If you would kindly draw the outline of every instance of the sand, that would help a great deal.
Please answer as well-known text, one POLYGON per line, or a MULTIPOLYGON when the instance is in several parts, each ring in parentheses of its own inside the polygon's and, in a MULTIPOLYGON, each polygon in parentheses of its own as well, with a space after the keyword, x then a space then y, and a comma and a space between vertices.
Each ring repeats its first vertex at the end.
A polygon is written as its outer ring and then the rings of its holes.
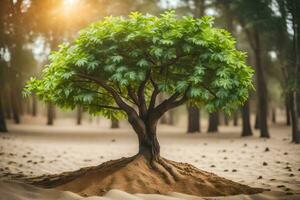
MULTIPOLYGON (((82 198, 72 193, 41 189, 19 183, 3 181, 9 179, 16 179, 23 176, 32 177, 47 174, 54 174, 66 171, 73 171, 83 167, 94 166, 112 159, 133 156, 137 150, 137 141, 129 126, 122 124, 122 129, 110 130, 107 124, 100 120, 100 125, 94 124, 90 126, 87 122, 82 126, 76 127, 71 120, 60 120, 55 127, 48 128, 39 122, 20 125, 9 125, 10 133, 4 136, 0 136, 0 172, 1 180, 0 199, 75 199, 82 198)), ((185 134, 185 129, 181 127, 160 126, 158 130, 161 146, 162 156, 172 160, 190 163, 199 168, 237 182, 255 187, 260 187, 271 190, 258 195, 240 195, 233 197, 219 197, 214 199, 300 199, 300 145, 290 144, 290 129, 282 125, 274 125, 270 129, 272 139, 260 139, 256 131, 254 137, 240 138, 240 127, 227 127, 221 126, 219 134, 210 134, 205 133, 189 135, 185 134)), ((117 190, 111 190, 104 197, 108 199, 166 199, 175 197, 181 199, 209 199, 192 197, 173 193, 167 196, 144 194, 133 195, 117 190)))

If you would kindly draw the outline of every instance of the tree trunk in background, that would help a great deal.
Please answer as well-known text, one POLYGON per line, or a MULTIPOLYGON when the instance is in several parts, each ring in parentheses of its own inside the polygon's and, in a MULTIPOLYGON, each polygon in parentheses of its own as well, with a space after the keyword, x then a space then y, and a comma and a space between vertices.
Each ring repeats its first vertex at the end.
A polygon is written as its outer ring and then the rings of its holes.
POLYGON ((1 95, 0 97, 0 132, 7 132, 7 130, 5 118, 4 109, 1 95))
POLYGON ((34 93, 32 96, 32 112, 31 113, 34 118, 37 114, 37 101, 36 96, 34 93))
POLYGON ((253 135, 251 127, 250 118, 250 111, 249 100, 247 100, 242 108, 242 133, 241 135, 242 137, 247 136, 251 136, 253 135))
MULTIPOLYGON (((195 107, 189 107, 187 108, 188 114, 188 118, 187 133, 194 133, 202 131, 200 129, 200 109, 195 107)), ((205 0, 194 0, 195 8, 194 13, 193 13, 195 18, 199 18, 204 16, 205 12, 205 0)))
POLYGON ((194 17, 197 18, 203 17, 205 13, 205 0, 194 0, 195 8, 194 13, 194 17))
POLYGON ((53 103, 48 102, 47 105, 47 125, 53 125, 54 123, 54 107, 53 103))
POLYGON ((161 117, 160 122, 162 124, 168 124, 167 113, 166 113, 161 117))
POLYGON ((174 125, 174 110, 173 109, 168 111, 168 117, 169 115, 168 120, 168 125, 174 125))
POLYGON ((81 125, 82 123, 82 107, 81 106, 77 106, 77 110, 76 123, 77 125, 81 125))
POLYGON ((271 113, 272 117, 271 115, 272 120, 272 124, 273 122, 275 125, 276 121, 276 108, 272 108, 271 113))
MULTIPOLYGON (((259 113, 260 112, 256 111, 255 122, 254 127, 255 129, 259 129, 260 127, 259 113)), ((257 107, 257 109, 258 109, 258 108, 257 107)))
POLYGON ((238 117, 238 112, 234 112, 233 117, 233 124, 234 126, 238 126, 238 119, 239 115, 238 117))
POLYGON ((296 96, 295 93, 297 92, 291 92, 291 96, 290 98, 291 104, 290 102, 291 108, 290 110, 291 112, 292 131, 292 142, 299 143, 300 143, 299 129, 298 120, 297 104, 296 100, 297 100, 295 96, 296 96))
POLYGON ((209 133, 218 132, 219 116, 218 112, 214 112, 209 114, 209 119, 208 130, 207 132, 209 133))
POLYGON ((111 119, 111 127, 112 129, 117 128, 119 128, 119 120, 115 119, 111 119))
POLYGON ((229 125, 229 118, 227 114, 225 113, 223 113, 224 121, 224 125, 227 126, 229 125))
POLYGON ((14 88, 12 88, 11 93, 11 106, 13 117, 14 122, 17 124, 21 123, 20 122, 20 115, 19 110, 18 95, 16 94, 17 92, 18 91, 14 88))
MULTIPOLYGON (((296 9, 300 7, 300 4, 297 5, 296 1, 293 1, 293 5, 291 9, 292 20, 293 24, 293 33, 294 31, 293 38, 293 43, 294 63, 293 61, 294 67, 293 71, 293 76, 295 79, 294 83, 295 81, 299 79, 300 75, 300 62, 299 51, 300 43, 299 45, 300 39, 300 35, 298 31, 299 31, 300 27, 300 21, 297 14, 297 10, 296 9)), ((296 143, 300 143, 300 137, 299 122, 298 93, 297 89, 295 89, 291 92, 290 100, 291 102, 291 110, 292 130, 292 142, 296 143)), ((296 84, 296 88, 298 87, 297 82, 296 84)))
MULTIPOLYGON (((11 108, 12 108, 10 99, 10 95, 6 95, 5 97, 4 106, 6 117, 7 119, 11 119, 12 118, 11 114, 12 116, 12 112, 11 108)), ((8 90, 7 92, 6 90, 7 94, 8 94, 12 93, 8 90)))
POLYGON ((199 123, 200 117, 200 112, 198 108, 194 107, 190 106, 192 107, 187 107, 188 113, 188 122, 187 133, 191 133, 200 132, 200 121, 199 123))
POLYGON ((256 72, 258 101, 259 122, 260 130, 260 137, 268 138, 270 137, 268 129, 267 120, 267 92, 263 68, 261 60, 261 49, 260 38, 259 34, 256 29, 255 31, 254 29, 254 37, 255 49, 254 47, 255 60, 256 72))
POLYGON ((286 120, 286 125, 289 126, 291 125, 291 121, 290 117, 291 119, 290 112, 291 114, 290 109, 290 105, 289 96, 287 93, 285 96, 285 106, 286 120))

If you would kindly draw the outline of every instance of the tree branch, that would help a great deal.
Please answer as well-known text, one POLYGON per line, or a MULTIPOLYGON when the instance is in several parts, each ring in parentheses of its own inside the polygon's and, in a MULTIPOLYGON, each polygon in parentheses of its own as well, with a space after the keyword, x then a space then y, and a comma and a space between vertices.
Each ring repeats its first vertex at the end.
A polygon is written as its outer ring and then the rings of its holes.
POLYGON ((120 110, 124 111, 122 108, 113 106, 98 104, 83 104, 83 106, 90 106, 91 105, 97 107, 108 109, 120 110))
POLYGON ((153 93, 152 93, 148 109, 148 112, 152 110, 153 110, 153 109, 155 106, 157 95, 159 94, 159 90, 157 84, 156 84, 150 74, 150 80, 154 88, 153 93))
POLYGON ((136 111, 130 106, 123 101, 120 95, 116 92, 114 88, 108 85, 102 80, 90 75, 79 73, 81 74, 77 74, 79 77, 87 79, 92 81, 96 83, 109 92, 115 100, 116 104, 122 109, 129 115, 136 114, 136 111))
POLYGON ((138 98, 136 94, 131 86, 127 86, 127 89, 129 97, 131 98, 135 105, 139 106, 138 98))
POLYGON ((188 86, 188 87, 181 98, 180 99, 176 101, 176 100, 180 95, 180 93, 176 92, 170 97, 169 98, 165 100, 159 105, 154 109, 154 113, 152 117, 152 120, 156 121, 157 120, 166 112, 171 109, 172 109, 181 105, 187 101, 187 94, 191 87, 191 85, 188 86))
POLYGON ((142 116, 144 118, 147 112, 147 107, 145 97, 145 87, 148 80, 149 80, 151 71, 149 70, 146 74, 144 81, 142 81, 139 87, 137 96, 138 96, 139 105, 138 108, 139 106, 140 116, 142 116))

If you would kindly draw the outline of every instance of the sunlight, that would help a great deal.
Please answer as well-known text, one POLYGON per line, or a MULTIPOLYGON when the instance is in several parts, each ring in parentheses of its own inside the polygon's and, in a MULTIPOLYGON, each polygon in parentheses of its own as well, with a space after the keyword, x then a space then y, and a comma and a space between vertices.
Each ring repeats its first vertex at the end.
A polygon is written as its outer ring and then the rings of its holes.
POLYGON ((63 0, 62 8, 64 12, 68 13, 74 11, 78 6, 79 0, 63 0))
POLYGON ((75 6, 78 2, 80 0, 64 0, 63 2, 64 6, 75 6))

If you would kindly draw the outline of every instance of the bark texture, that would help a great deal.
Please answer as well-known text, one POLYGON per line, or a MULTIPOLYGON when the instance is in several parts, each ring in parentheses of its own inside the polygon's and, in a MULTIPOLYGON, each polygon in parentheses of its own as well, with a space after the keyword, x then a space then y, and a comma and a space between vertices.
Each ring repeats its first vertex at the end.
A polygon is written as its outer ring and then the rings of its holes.
POLYGON ((53 103, 47 103, 47 125, 51 125, 50 126, 54 124, 54 107, 53 103))
POLYGON ((200 112, 198 108, 190 106, 191 107, 187 107, 188 113, 188 123, 187 132, 189 133, 193 133, 200 132, 200 112))
POLYGON ((206 132, 210 133, 213 133, 218 132, 219 118, 219 114, 218 112, 214 112, 209 114, 209 118, 208 131, 206 132))
POLYGON ((0 97, 0 132, 7 132, 7 129, 6 124, 4 111, 3 104, 1 96, 0 97))
POLYGON ((254 37, 253 35, 255 47, 254 49, 255 59, 256 73, 257 85, 258 103, 259 111, 258 109, 259 119, 260 133, 260 137, 268 138, 270 137, 268 129, 267 118, 267 106, 268 108, 267 99, 267 92, 265 78, 264 72, 261 60, 261 45, 259 33, 255 30, 254 33, 254 37))
POLYGON ((251 127, 250 118, 249 100, 247 101, 246 101, 242 108, 242 132, 241 136, 243 137, 246 136, 252 136, 253 134, 251 127))
POLYGON ((82 123, 82 107, 78 106, 77 108, 76 123, 77 125, 81 125, 82 123))

